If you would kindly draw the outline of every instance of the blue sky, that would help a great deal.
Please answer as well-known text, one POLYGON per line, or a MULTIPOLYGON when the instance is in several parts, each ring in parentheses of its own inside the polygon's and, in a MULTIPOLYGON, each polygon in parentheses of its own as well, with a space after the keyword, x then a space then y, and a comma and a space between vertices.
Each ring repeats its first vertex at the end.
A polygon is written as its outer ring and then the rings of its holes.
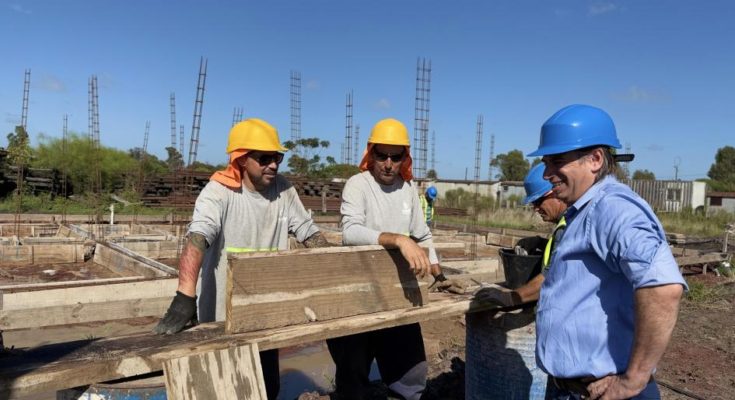
POLYGON ((440 178, 462 178, 473 175, 476 115, 484 114, 482 178, 487 178, 490 134, 495 134, 495 154, 518 148, 527 154, 537 147, 539 126, 558 109, 572 103, 586 103, 606 109, 616 122, 619 137, 637 156, 630 169, 649 169, 660 179, 672 179, 678 162, 680 179, 704 178, 719 147, 735 144, 735 1, 509 1, 374 0, 370 1, 218 1, 0 0, 0 102, 1 146, 7 145, 5 136, 20 121, 24 70, 32 69, 28 126, 34 145, 38 134, 61 136, 63 114, 69 114, 69 129, 81 133, 87 132, 87 80, 93 73, 99 77, 100 138, 104 145, 124 149, 142 146, 146 120, 152 121, 148 151, 165 159, 165 147, 170 145, 169 93, 176 92, 177 124, 185 124, 187 157, 200 55, 209 58, 198 160, 222 163, 234 107, 243 107, 245 116, 266 119, 278 128, 283 141, 290 137, 289 71, 302 72, 302 136, 330 140, 333 146, 321 154, 339 157, 345 130, 345 95, 354 90, 354 118, 364 142, 373 123, 390 116, 404 121, 413 132, 416 59, 423 56, 432 61, 430 130, 436 130, 436 165, 440 178))

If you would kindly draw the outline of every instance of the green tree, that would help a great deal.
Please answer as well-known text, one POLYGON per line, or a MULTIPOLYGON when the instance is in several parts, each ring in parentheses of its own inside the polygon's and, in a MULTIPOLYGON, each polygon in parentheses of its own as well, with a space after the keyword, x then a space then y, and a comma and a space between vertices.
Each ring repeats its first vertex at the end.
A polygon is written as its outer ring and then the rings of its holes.
POLYGON ((429 179, 433 179, 433 180, 437 179, 437 174, 435 170, 433 169, 429 169, 426 174, 426 178, 429 179))
POLYGON ((522 181, 528 173, 531 165, 520 150, 512 150, 507 153, 497 155, 495 159, 491 161, 491 165, 500 169, 500 174, 497 175, 500 180, 511 181, 522 181))
POLYGON ((99 163, 95 163, 95 153, 93 144, 86 135, 80 135, 72 132, 68 136, 65 150, 62 139, 48 137, 44 135, 39 135, 39 143, 35 152, 35 156, 31 166, 39 168, 59 168, 66 165, 68 179, 74 193, 80 193, 87 189, 92 187, 92 181, 95 174, 95 164, 99 168, 103 191, 111 191, 115 188, 128 186, 132 183, 131 179, 137 179, 138 162, 126 152, 108 147, 100 146, 99 151, 99 163))
POLYGON ((8 142, 7 151, 7 158, 9 165, 24 167, 28 166, 31 160, 32 150, 30 146, 29 138, 27 133, 23 126, 16 126, 14 132, 7 135, 8 142))
POLYGON ((708 173, 713 189, 720 191, 735 191, 735 147, 729 146, 725 146, 718 149, 715 157, 715 161, 711 166, 708 173))
POLYGON ((165 148, 167 154, 167 158, 165 162, 168 167, 170 171, 175 171, 182 168, 184 166, 183 157, 178 150, 174 147, 169 146, 165 148))
MULTIPOLYGON (((331 142, 315 138, 304 138, 293 141, 286 141, 283 146, 292 151, 287 164, 291 173, 300 176, 310 176, 315 177, 328 165, 323 163, 319 154, 319 150, 328 148, 331 142)), ((332 157, 327 157, 328 164, 336 164, 332 157)))
POLYGON ((642 170, 638 170, 634 171, 632 178, 632 179, 637 180, 655 180, 655 174, 652 172, 646 169, 642 170))

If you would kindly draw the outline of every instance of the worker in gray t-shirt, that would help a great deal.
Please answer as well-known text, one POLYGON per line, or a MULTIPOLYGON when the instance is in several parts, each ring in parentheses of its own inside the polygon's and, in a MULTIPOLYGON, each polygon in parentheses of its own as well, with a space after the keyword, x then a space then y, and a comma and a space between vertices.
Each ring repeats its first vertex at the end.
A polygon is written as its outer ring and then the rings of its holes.
MULTIPOLYGON (((264 121, 252 118, 238 123, 230 131, 227 150, 230 161, 226 169, 215 173, 197 198, 191 224, 188 228, 187 239, 179 261, 179 286, 171 306, 153 331, 158 334, 170 334, 179 332, 189 323, 197 324, 197 295, 200 322, 223 321, 225 316, 225 296, 227 273, 227 253, 286 250, 288 246, 288 234, 292 233, 308 247, 324 246, 326 242, 299 199, 296 191, 286 179, 276 173, 286 148, 281 145, 276 129, 264 121)), ((268 399, 276 399, 279 389, 278 349, 260 352, 262 367, 268 399)))
MULTIPOLYGON (((386 119, 377 123, 373 129, 360 168, 363 172, 351 177, 344 186, 341 209, 344 245, 382 245, 386 247, 399 249, 417 275, 423 276, 430 273, 440 280, 444 279, 434 249, 430 247, 429 255, 418 246, 416 242, 432 245, 432 235, 424 220, 416 186, 412 179, 408 132, 402 123, 393 119, 386 119)), ((409 400, 419 399, 426 385, 427 366, 420 326, 418 323, 326 340, 336 367, 335 392, 339 399, 368 399, 369 373, 373 359, 377 361, 381 377, 391 390, 409 400)))

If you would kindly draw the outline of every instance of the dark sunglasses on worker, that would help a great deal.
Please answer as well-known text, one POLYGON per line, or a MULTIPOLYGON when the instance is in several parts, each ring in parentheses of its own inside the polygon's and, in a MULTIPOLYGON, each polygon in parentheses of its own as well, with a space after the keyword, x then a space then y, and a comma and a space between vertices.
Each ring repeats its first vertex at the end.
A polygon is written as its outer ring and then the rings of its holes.
POLYGON ((279 153, 259 153, 250 155, 250 157, 257 162, 262 166, 267 166, 274 162, 277 164, 281 163, 284 157, 284 153, 279 153))
POLYGON ((392 162, 396 163, 402 160, 404 156, 405 152, 405 151, 395 154, 389 154, 383 153, 375 149, 373 149, 373 154, 376 160, 380 162, 383 162, 390 158, 392 162))

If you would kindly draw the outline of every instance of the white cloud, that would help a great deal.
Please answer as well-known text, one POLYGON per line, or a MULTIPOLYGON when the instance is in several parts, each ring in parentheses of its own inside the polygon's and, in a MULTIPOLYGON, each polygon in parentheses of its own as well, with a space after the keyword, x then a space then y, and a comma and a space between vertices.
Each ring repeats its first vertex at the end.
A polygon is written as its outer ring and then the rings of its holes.
POLYGON ((619 9, 619 8, 616 4, 603 2, 597 2, 590 5, 588 9, 588 15, 593 16, 601 15, 615 11, 619 9))
POLYGON ((318 81, 314 80, 309 80, 306 84, 306 89, 311 90, 316 90, 320 88, 320 84, 318 81))
POLYGON ((17 4, 12 4, 8 6, 10 9, 18 13, 27 14, 25 15, 29 15, 33 12, 30 10, 25 8, 19 4, 15 3, 17 4))
POLYGON ((42 90, 53 92, 65 92, 66 90, 65 84, 59 79, 57 77, 50 75, 45 75, 40 79, 39 86, 42 90))
POLYGON ((376 109, 385 110, 390 109, 391 105, 389 100, 385 98, 380 98, 375 104, 374 102, 374 106, 376 109))
POLYGON ((614 97, 622 101, 636 103, 659 102, 665 101, 669 99, 667 95, 643 88, 636 85, 629 86, 629 88, 622 92, 615 94, 614 97))

